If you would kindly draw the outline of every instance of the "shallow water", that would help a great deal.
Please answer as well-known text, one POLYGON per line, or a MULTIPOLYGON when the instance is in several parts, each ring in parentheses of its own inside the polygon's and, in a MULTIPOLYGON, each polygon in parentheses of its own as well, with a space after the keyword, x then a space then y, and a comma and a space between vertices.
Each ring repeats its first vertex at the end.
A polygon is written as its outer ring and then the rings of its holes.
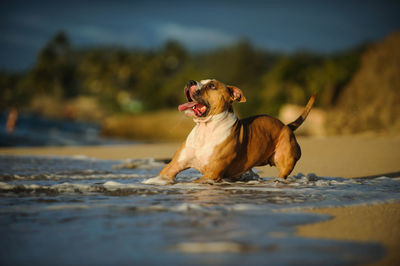
POLYGON ((201 176, 197 171, 189 170, 179 174, 175 185, 160 186, 141 184, 143 180, 157 175, 165 163, 150 159, 131 161, 107 161, 81 157, 60 157, 0 156, 0 265, 34 264, 47 265, 61 264, 66 265, 152 264, 179 265, 237 265, 241 264, 252 265, 266 264, 273 265, 298 264, 349 264, 364 263, 378 259, 384 255, 384 248, 376 243, 365 244, 350 242, 308 239, 297 237, 294 232, 296 226, 326 220, 328 216, 303 213, 307 208, 400 201, 400 180, 386 177, 363 179, 347 179, 298 174, 284 183, 271 178, 241 182, 226 182, 216 185, 202 185, 189 182, 201 176))

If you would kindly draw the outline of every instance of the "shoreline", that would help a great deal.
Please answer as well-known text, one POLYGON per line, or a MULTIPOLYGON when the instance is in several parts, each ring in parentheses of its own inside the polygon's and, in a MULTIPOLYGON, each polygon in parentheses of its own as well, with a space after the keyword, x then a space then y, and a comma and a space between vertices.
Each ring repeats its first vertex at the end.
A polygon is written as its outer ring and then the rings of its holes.
MULTIPOLYGON (((346 136, 336 136, 334 137, 297 137, 298 141, 302 150, 302 156, 293 170, 292 175, 300 173, 307 174, 312 173, 319 176, 343 177, 348 178, 385 176, 390 177, 400 177, 400 136, 394 137, 346 136)), ((170 143, 158 143, 100 146, 72 146, 50 147, 36 147, 0 148, 0 155, 40 155, 73 156, 79 155, 101 159, 118 160, 128 159, 149 158, 166 159, 172 157, 181 143, 176 142, 170 143)), ((275 167, 265 166, 256 168, 261 171, 261 176, 270 177, 277 176, 278 172, 275 167)))

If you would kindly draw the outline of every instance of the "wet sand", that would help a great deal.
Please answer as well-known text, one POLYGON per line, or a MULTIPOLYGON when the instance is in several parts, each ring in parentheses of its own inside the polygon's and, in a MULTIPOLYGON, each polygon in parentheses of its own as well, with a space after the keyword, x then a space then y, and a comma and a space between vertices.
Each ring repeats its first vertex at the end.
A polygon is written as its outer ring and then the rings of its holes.
MULTIPOLYGON (((392 177, 400 177, 400 137, 387 138, 364 136, 343 136, 341 137, 313 138, 298 138, 302 151, 302 157, 296 166, 293 175, 300 172, 304 174, 313 173, 319 176, 344 177, 349 178, 383 176, 392 177)), ((387 256, 378 262, 379 265, 399 265, 400 257, 398 250, 400 250, 400 230, 398 226, 400 222, 400 203, 389 203, 385 204, 318 209, 310 210, 312 212, 331 215, 333 219, 315 224, 298 227, 298 234, 305 237, 335 239, 363 242, 378 242, 384 245, 388 250, 387 256)), ((165 143, 163 144, 143 144, 124 146, 78 147, 53 147, 31 148, 0 148, 0 154, 9 155, 52 155, 65 156, 80 155, 104 159, 144 158, 148 157, 163 158, 170 158, 178 147, 179 143, 165 143)), ((266 167, 261 167, 261 176, 276 176, 277 172, 276 168, 266 167)))
POLYGON ((383 204, 362 206, 357 206, 334 208, 328 208, 311 210, 312 213, 324 214, 334 216, 331 220, 314 224, 302 226, 298 227, 297 234, 304 237, 331 239, 362 242, 376 242, 381 243, 387 248, 387 255, 383 258, 372 265, 400 265, 400 230, 399 226, 400 222, 400 203, 383 204))

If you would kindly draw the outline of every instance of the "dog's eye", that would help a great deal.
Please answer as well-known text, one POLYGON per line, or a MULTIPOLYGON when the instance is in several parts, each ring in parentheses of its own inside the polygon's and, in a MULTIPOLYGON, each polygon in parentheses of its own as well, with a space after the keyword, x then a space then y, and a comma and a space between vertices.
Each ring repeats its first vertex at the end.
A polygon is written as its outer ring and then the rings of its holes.
POLYGON ((211 89, 215 90, 216 88, 214 84, 213 83, 209 83, 208 87, 211 89))

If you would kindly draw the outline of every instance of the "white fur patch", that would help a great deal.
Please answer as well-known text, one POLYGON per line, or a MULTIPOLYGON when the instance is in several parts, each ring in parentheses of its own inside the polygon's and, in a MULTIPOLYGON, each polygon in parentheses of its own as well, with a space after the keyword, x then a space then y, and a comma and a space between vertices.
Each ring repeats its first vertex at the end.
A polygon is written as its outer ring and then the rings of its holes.
POLYGON ((206 80, 201 80, 200 82, 201 86, 200 87, 206 84, 212 80, 213 79, 204 79, 206 80))
POLYGON ((190 167, 193 167, 199 170, 208 164, 210 158, 216 146, 223 142, 231 133, 231 129, 237 120, 236 114, 226 111, 210 117, 205 120, 195 119, 196 125, 187 137, 185 148, 181 152, 178 162, 183 165, 190 167))

